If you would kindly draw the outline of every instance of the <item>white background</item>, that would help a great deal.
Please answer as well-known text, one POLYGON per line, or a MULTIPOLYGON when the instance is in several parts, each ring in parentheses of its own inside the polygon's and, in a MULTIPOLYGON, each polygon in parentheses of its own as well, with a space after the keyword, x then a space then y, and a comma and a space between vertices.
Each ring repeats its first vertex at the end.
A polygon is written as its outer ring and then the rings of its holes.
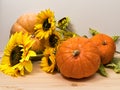
MULTIPOLYGON (((78 35, 84 35, 84 34, 88 35, 89 34, 88 32, 89 28, 93 28, 101 32, 112 36, 115 35, 120 35, 120 0, 0 0, 0 51, 3 51, 6 44, 7 44, 9 36, 9 33, 12 25, 16 20, 19 16, 25 13, 35 12, 35 13, 49 8, 53 11, 54 11, 56 19, 60 19, 65 16, 69 16, 71 18, 71 22, 74 26, 76 32, 80 34, 78 35)), ((117 47, 118 50, 120 46, 120 45, 118 42, 117 47)))

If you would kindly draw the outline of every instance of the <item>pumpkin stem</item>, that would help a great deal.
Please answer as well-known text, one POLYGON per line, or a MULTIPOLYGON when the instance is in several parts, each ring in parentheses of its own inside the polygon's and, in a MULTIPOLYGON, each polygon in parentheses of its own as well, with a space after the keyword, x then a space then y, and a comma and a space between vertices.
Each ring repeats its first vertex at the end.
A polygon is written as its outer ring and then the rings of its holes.
POLYGON ((80 51, 78 50, 74 50, 73 52, 73 56, 76 56, 80 54, 80 51))
POLYGON ((106 39, 105 41, 103 41, 102 45, 103 43, 103 45, 107 45, 106 39))

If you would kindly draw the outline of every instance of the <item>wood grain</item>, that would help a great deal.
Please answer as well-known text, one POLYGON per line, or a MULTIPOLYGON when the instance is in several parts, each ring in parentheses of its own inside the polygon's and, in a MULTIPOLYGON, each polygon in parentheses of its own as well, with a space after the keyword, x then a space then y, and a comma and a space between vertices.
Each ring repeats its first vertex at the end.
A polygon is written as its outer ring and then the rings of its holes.
MULTIPOLYGON (((13 77, 6 75, 1 72, 0 73, 0 90, 50 90, 63 89, 68 90, 66 89, 73 90, 89 90, 87 89, 94 90, 113 90, 117 89, 116 90, 120 89, 120 74, 116 74, 113 70, 109 69, 107 69, 108 74, 109 73, 108 77, 104 77, 97 73, 93 76, 88 78, 77 80, 71 79, 67 79, 63 77, 60 73, 50 74, 46 73, 41 70, 39 66, 39 62, 35 62, 33 65, 33 69, 32 73, 28 74, 24 76, 18 77, 13 77)), ((0 53, 0 55, 1 57, 3 53, 0 53)), ((116 55, 119 57, 120 55, 116 55)))

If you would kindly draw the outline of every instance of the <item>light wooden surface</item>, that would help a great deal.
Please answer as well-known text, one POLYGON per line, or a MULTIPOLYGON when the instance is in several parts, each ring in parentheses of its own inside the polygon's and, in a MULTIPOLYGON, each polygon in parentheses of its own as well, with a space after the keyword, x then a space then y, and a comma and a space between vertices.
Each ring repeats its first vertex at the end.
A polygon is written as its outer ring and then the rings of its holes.
MULTIPOLYGON (((29 74, 22 77, 17 77, 17 78, 9 76, 6 75, 1 72, 0 73, 0 90, 54 90, 58 89, 61 90, 63 89, 68 90, 66 89, 73 90, 89 90, 87 89, 94 90, 120 90, 120 74, 117 74, 112 71, 113 70, 107 69, 107 71, 109 74, 109 76, 107 78, 102 76, 97 73, 93 76, 89 78, 78 80, 72 80, 61 77, 63 76, 59 73, 53 74, 49 74, 42 71, 39 66, 39 62, 37 62, 32 65, 34 65, 33 72, 29 74)), ((3 54, 1 53, 0 53, 1 56, 3 54)))

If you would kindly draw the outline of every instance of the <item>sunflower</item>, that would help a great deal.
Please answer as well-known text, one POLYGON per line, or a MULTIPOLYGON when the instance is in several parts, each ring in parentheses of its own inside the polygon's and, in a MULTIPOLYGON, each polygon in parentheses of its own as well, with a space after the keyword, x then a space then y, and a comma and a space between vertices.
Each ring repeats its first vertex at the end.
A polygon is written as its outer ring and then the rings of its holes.
POLYGON ((53 32, 48 38, 47 40, 46 38, 45 45, 43 46, 47 47, 56 48, 60 43, 62 39, 62 36, 57 30, 53 32))
POLYGON ((0 66, 0 70, 4 73, 8 75, 14 76, 23 75, 24 75, 24 71, 27 70, 25 71, 31 72, 32 70, 32 63, 30 59, 29 61, 30 56, 36 56, 36 53, 34 51, 30 50, 31 47, 34 42, 34 40, 33 39, 29 39, 32 38, 27 34, 29 33, 25 33, 24 36, 22 32, 17 33, 19 32, 17 32, 13 35, 12 35, 8 42, 8 44, 7 44, 5 49, 4 52, 1 62, 0 66))
POLYGON ((69 17, 65 17, 61 19, 58 21, 58 27, 63 30, 66 30, 68 27, 70 23, 70 21, 69 17))
POLYGON ((55 57, 55 49, 53 48, 47 47, 49 48, 46 48, 43 54, 44 54, 44 57, 42 57, 40 65, 43 71, 50 73, 54 73, 53 72, 55 69, 56 64, 55 57))
POLYGON ((39 38, 40 39, 44 39, 42 38, 47 39, 49 36, 49 34, 50 36, 55 29, 56 28, 55 21, 54 13, 49 9, 48 9, 44 11, 40 11, 42 12, 38 13, 38 17, 37 15, 38 19, 37 25, 36 23, 34 28, 35 30, 35 36, 39 38))

